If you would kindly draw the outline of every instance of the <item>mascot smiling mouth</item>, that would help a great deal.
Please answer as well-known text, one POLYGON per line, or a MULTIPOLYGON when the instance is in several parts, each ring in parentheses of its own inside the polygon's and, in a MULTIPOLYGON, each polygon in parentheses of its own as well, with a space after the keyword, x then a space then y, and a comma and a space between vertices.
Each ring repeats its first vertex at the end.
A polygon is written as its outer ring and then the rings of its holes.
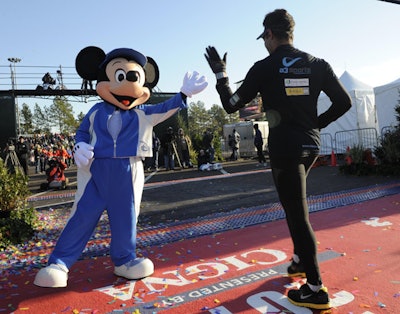
POLYGON ((125 106, 127 106, 127 107, 131 105, 131 104, 137 99, 129 96, 124 96, 116 95, 112 94, 119 102, 125 106))

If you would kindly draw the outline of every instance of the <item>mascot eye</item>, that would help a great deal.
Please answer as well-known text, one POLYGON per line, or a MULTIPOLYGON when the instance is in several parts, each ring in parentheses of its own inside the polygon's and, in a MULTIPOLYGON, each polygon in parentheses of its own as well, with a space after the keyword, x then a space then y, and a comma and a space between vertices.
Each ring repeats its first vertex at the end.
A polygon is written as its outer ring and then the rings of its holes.
POLYGON ((140 83, 140 73, 137 71, 129 71, 126 75, 126 79, 131 82, 134 82, 139 81, 140 83))
POLYGON ((116 71, 115 74, 115 79, 117 82, 121 82, 126 78, 126 74, 124 70, 120 69, 116 71))

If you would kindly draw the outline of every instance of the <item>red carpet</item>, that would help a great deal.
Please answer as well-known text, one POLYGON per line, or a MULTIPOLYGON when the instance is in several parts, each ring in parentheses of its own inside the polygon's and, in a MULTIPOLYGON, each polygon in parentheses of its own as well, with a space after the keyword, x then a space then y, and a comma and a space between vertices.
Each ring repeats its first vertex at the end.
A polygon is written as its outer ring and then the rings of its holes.
POLYGON ((317 235, 322 275, 334 305, 330 311, 313 311, 291 305, 285 296, 288 289, 300 283, 284 276, 291 254, 292 247, 285 221, 281 220, 162 245, 147 248, 142 251, 154 261, 156 268, 154 275, 141 281, 127 281, 112 275, 113 267, 109 258, 102 257, 79 261, 71 270, 67 289, 45 289, 32 285, 36 270, 0 278, 0 313, 172 313, 176 314, 201 313, 350 313, 400 313, 400 270, 399 266, 400 248, 400 196, 395 195, 323 211, 310 214, 317 235))

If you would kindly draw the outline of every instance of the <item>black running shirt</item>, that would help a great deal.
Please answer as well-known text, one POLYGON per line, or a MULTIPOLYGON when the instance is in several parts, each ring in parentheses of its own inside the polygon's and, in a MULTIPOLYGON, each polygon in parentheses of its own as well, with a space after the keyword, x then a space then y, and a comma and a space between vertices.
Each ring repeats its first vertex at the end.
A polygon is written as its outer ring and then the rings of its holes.
POLYGON ((229 87, 228 77, 217 80, 217 87, 223 106, 228 113, 234 112, 256 97, 259 92, 262 98, 263 106, 269 125, 269 135, 268 140, 269 152, 270 156, 299 156, 311 150, 315 152, 319 150, 320 144, 320 130, 343 115, 351 106, 351 98, 340 82, 330 66, 326 61, 314 57, 289 45, 282 45, 266 58, 255 63, 250 69, 241 85, 233 95, 229 87), (329 97, 332 103, 328 110, 318 116, 317 111, 317 103, 321 90, 329 97))

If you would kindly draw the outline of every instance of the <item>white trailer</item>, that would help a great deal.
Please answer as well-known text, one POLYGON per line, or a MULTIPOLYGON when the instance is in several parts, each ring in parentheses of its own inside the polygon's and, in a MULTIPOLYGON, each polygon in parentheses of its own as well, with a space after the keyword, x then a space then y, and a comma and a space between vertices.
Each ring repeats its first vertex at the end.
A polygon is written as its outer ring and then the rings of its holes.
POLYGON ((257 156, 256 149, 254 145, 254 139, 255 133, 254 128, 254 124, 258 124, 258 125, 263 137, 263 143, 264 141, 263 150, 266 151, 267 149, 267 141, 269 132, 268 123, 267 121, 245 121, 231 124, 227 124, 223 126, 223 137, 221 145, 223 156, 228 159, 232 152, 228 144, 229 134, 232 134, 234 128, 240 135, 241 139, 239 147, 239 156, 243 158, 253 157, 257 156))

